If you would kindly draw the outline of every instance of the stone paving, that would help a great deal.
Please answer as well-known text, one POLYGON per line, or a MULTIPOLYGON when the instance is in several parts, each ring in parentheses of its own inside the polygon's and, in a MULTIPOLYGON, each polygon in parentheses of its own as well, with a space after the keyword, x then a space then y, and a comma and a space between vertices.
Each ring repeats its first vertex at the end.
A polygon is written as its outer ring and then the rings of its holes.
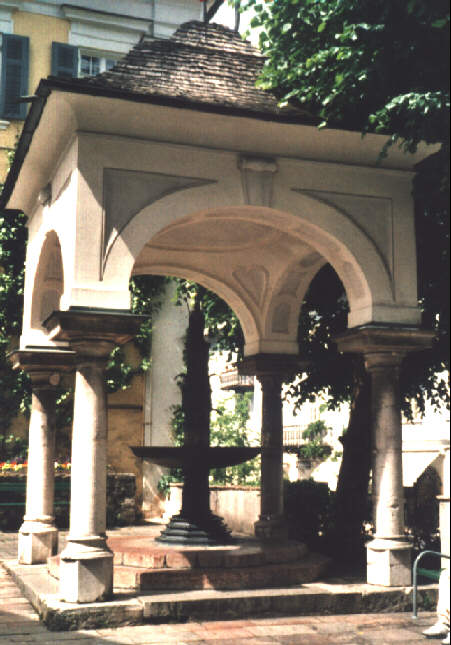
MULTIPOLYGON (((64 632, 49 631, 39 620, 38 616, 4 569, 0 565, 0 645, 26 644, 49 645, 71 645, 78 643, 85 645, 182 645, 186 644, 195 645, 290 645, 412 645, 427 641, 420 632, 434 622, 434 614, 430 612, 421 612, 419 619, 414 621, 409 613, 362 614, 323 616, 276 617, 240 620, 192 622, 183 624, 143 625, 64 632)), ((15 557, 16 540, 12 534, 0 534, 0 559, 9 559, 15 557)))

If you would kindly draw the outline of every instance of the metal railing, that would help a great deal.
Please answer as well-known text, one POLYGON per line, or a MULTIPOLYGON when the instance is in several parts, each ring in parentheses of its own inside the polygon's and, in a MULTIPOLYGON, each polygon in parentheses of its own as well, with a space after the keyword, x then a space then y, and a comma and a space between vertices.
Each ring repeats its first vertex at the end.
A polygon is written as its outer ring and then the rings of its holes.
POLYGON ((247 375, 240 375, 237 369, 231 369, 219 375, 220 383, 222 389, 234 389, 253 390, 254 386, 254 377, 247 375))
POLYGON ((425 550, 420 553, 415 560, 413 566, 413 590, 412 609, 413 611, 412 616, 413 620, 418 618, 417 613, 418 613, 417 604, 417 586, 418 573, 432 579, 436 579, 437 574, 440 575, 441 569, 438 572, 426 569, 418 569, 418 565, 421 559, 426 555, 433 555, 437 556, 441 558, 445 558, 450 559, 450 556, 442 553, 430 550, 425 550), (434 573, 436 575, 430 575, 434 573))
POLYGON ((302 435, 307 427, 307 423, 303 425, 283 427, 283 446, 299 446, 306 442, 302 435))

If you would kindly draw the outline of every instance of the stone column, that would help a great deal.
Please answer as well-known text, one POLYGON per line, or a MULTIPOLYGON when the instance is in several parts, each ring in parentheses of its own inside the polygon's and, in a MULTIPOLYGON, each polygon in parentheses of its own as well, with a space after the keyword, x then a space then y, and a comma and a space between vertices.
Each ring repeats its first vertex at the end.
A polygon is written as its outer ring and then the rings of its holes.
POLYGON ((259 520, 255 524, 255 533, 257 537, 264 539, 283 538, 286 534, 283 515, 283 427, 281 389, 283 377, 279 375, 261 375, 256 375, 262 387, 262 415, 261 438, 261 508, 259 520))
POLYGON ((365 357, 365 365, 371 376, 372 416, 373 421, 372 450, 372 491, 373 521, 375 529, 374 539, 367 546, 367 583, 389 586, 407 586, 411 584, 411 545, 404 532, 404 503, 402 461, 402 428, 399 386, 399 375, 403 354, 387 353, 367 353, 365 357))
POLYGON ((72 346, 76 352, 76 367, 72 443, 71 472, 70 528, 66 546, 60 558, 60 589, 61 599, 68 602, 89 602, 92 598, 105 599, 112 595, 113 576, 112 553, 106 543, 106 494, 107 472, 107 405, 105 383, 105 369, 108 357, 114 347, 113 343, 88 341, 84 343, 73 343, 72 346))
POLYGON ((404 506, 402 464, 402 436, 401 405, 399 389, 399 376, 402 360, 407 353, 427 348, 432 343, 433 333, 411 329, 370 326, 352 330, 335 339, 341 352, 363 353, 367 370, 371 375, 372 417, 373 422, 372 445, 372 493, 375 536, 367 545, 367 583, 386 586, 409 586, 411 582, 411 547, 404 530, 404 506))
POLYGON ((290 355, 268 354, 259 354, 252 356, 245 357, 238 367, 240 374, 247 374, 256 375, 262 387, 261 465, 261 510, 259 519, 255 524, 255 535, 262 540, 280 540, 286 538, 287 534, 284 518, 283 501, 283 427, 281 389, 283 381, 302 369, 298 357, 290 355))
POLYGON ((105 369, 109 355, 114 346, 129 341, 137 330, 142 318, 125 314, 110 314, 92 311, 53 312, 45 323, 52 337, 69 341, 76 354, 76 371, 72 444, 70 528, 66 546, 61 554, 60 565, 60 599, 66 602, 93 602, 111 598, 113 590, 113 554, 107 545, 106 532, 107 437, 107 398, 105 382, 105 369))
POLYGON ((19 350, 11 354, 14 368, 20 368, 26 370, 30 377, 32 385, 32 403, 29 427, 29 442, 26 502, 24 521, 19 531, 18 548, 18 561, 22 564, 37 564, 46 562, 47 558, 56 553, 58 544, 58 532, 54 524, 54 472, 55 450, 55 403, 62 372, 72 369, 73 352, 41 348, 43 349, 19 350))

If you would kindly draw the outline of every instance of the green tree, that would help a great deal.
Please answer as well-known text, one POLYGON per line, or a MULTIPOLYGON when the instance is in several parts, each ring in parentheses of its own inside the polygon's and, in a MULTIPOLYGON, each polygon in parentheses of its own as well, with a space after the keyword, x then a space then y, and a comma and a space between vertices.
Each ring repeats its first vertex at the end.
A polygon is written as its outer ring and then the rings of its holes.
MULTIPOLYGON (((449 364, 449 254, 449 143, 449 2, 441 0, 426 3, 421 0, 292 0, 288 2, 244 0, 242 10, 252 8, 255 13, 250 26, 259 29, 260 47, 266 59, 258 86, 275 92, 282 105, 293 105, 317 118, 319 125, 386 134, 386 144, 381 150, 381 159, 392 145, 399 145, 407 152, 414 152, 420 142, 436 145, 436 151, 418 166, 414 187, 419 266, 418 283, 424 326, 436 331, 437 339, 431 350, 411 355, 406 359, 402 374, 403 410, 408 417, 412 414, 412 400, 423 411, 426 399, 437 405, 449 401, 447 384, 439 375, 449 364)), ((300 403, 327 389, 332 407, 346 399, 352 402, 349 428, 343 437, 343 457, 336 498, 336 541, 353 556, 366 512, 366 492, 369 480, 370 452, 369 384, 360 358, 339 356, 331 341, 333 336, 346 328, 347 301, 343 287, 331 267, 326 265, 316 276, 303 303, 300 320, 300 352, 312 361, 302 388, 291 388, 300 403)))
POLYGON ((292 0, 288 2, 244 0, 243 9, 252 7, 256 13, 250 25, 260 28, 259 44, 267 59, 258 83, 261 88, 275 90, 283 103, 293 102, 321 120, 323 125, 335 125, 355 130, 389 133, 391 144, 399 140, 405 150, 414 151, 421 140, 430 143, 443 143, 448 140, 449 124, 449 74, 448 70, 449 24, 449 1, 441 0, 426 3, 422 0, 292 0))
MULTIPOLYGON (((210 431, 210 442, 212 446, 249 446, 248 435, 246 425, 249 419, 249 415, 252 393, 235 394, 235 409, 229 412, 223 404, 217 406, 212 419, 210 431)), ((228 484, 237 485, 250 484, 255 485, 260 483, 260 456, 233 467, 212 469, 211 473, 214 484, 224 485, 228 484)))
POLYGON ((8 427, 19 411, 27 412, 30 401, 30 387, 27 377, 21 372, 14 371, 7 355, 18 343, 18 338, 21 332, 23 303, 24 266, 27 235, 25 223, 27 218, 19 211, 8 211, 0 214, 0 414, 2 421, 2 430, 6 433, 8 427))

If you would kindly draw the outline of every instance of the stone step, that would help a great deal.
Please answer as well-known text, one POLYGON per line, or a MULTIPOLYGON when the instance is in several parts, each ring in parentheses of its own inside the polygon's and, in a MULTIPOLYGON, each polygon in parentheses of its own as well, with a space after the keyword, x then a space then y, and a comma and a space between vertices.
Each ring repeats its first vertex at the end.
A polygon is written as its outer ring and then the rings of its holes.
MULTIPOLYGON (((412 587, 391 588, 369 585, 353 579, 331 579, 283 588, 225 590, 209 589, 196 591, 150 592, 125 592, 118 589, 112 600, 78 605, 58 601, 58 583, 49 576, 45 565, 19 565, 15 559, 2 563, 25 596, 31 602, 48 628, 55 631, 81 629, 95 629, 107 624, 111 627, 135 624, 196 621, 201 620, 221 620, 257 617, 341 614, 411 611, 412 607, 412 587)), ((423 610, 436 606, 438 585, 433 584, 418 587, 418 609, 423 610)), ((62 639, 58 635, 56 643, 62 639)))
MULTIPOLYGON (((410 611, 412 607, 412 588, 388 588, 371 586, 366 584, 333 584, 315 582, 295 587, 264 589, 248 589, 223 591, 219 590, 188 591, 143 595, 139 596, 139 600, 143 607, 143 621, 156 623, 210 620, 222 620, 244 619, 254 617, 329 615, 410 611)), ((424 609, 435 605, 437 598, 437 585, 430 585, 418 589, 418 606, 424 609)))
POLYGON ((235 544, 224 546, 186 547, 179 545, 156 545, 154 540, 139 536, 128 537, 118 536, 109 538, 108 542, 109 546, 114 553, 114 564, 138 567, 149 569, 189 569, 251 567, 267 564, 294 562, 306 555, 308 549, 304 544, 292 541, 284 541, 283 543, 263 544, 254 539, 238 539, 235 544))
POLYGON ((225 590, 254 589, 296 585, 316 580, 327 568, 330 561, 327 557, 318 554, 310 553, 302 559, 292 562, 251 566, 179 569, 149 569, 119 565, 114 566, 114 587, 119 588, 134 588, 140 591, 200 590, 210 589, 225 590))

